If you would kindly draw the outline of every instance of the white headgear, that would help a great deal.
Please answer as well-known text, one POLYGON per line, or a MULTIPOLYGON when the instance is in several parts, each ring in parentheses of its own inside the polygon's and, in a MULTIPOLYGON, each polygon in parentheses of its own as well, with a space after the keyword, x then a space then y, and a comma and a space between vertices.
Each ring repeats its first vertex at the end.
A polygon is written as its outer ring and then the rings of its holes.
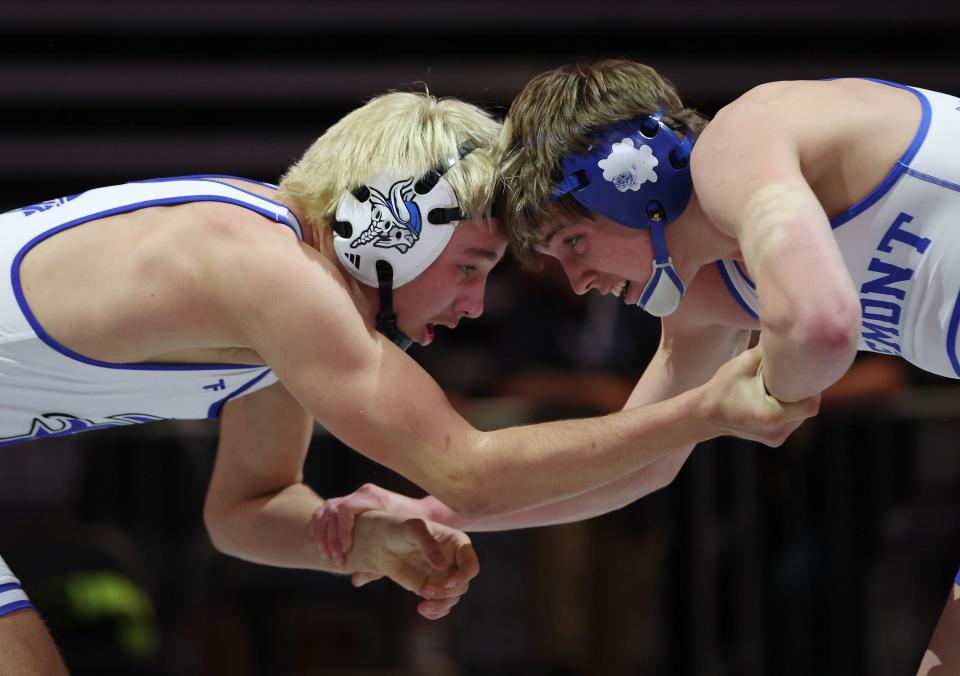
POLYGON ((365 184, 343 195, 332 226, 334 233, 333 242, 336 254, 350 274, 365 284, 379 289, 380 306, 376 319, 378 330, 403 349, 408 348, 412 340, 400 331, 392 305, 392 290, 414 279, 437 259, 448 243, 462 215, 456 193, 444 176, 447 170, 478 146, 469 140, 460 144, 457 158, 450 158, 418 178, 382 172, 369 179, 365 184))
POLYGON ((423 193, 417 192, 424 187, 424 180, 387 173, 381 173, 368 180, 362 188, 344 194, 337 211, 333 243, 338 256, 347 270, 364 284, 375 287, 379 285, 376 266, 379 259, 388 262, 393 270, 393 288, 399 287, 415 278, 439 256, 449 241, 460 218, 459 204, 455 192, 446 179, 441 177, 423 193))

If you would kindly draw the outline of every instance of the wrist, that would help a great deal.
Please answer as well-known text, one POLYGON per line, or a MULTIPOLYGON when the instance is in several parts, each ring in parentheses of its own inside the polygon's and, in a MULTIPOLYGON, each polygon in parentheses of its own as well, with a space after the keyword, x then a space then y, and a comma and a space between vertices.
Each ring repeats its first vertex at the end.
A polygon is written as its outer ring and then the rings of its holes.
POLYGON ((708 383, 689 390, 680 396, 688 399, 683 402, 688 414, 688 420, 695 423, 696 427, 693 431, 702 440, 724 435, 728 432, 724 414, 722 398, 718 397, 708 383))

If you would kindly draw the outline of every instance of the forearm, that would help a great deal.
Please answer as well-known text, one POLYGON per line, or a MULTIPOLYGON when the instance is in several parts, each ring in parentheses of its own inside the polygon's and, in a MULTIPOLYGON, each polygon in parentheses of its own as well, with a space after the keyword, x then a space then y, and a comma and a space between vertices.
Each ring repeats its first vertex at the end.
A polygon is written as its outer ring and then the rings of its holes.
POLYGON ((666 457, 603 486, 559 501, 528 509, 487 516, 471 517, 458 514, 432 496, 423 499, 419 508, 411 511, 411 516, 421 516, 462 530, 475 532, 508 530, 562 524, 588 519, 617 510, 669 484, 692 450, 692 446, 675 451, 666 457))
POLYGON ((311 535, 310 526, 312 514, 324 501, 305 484, 294 484, 272 494, 248 499, 229 506, 224 506, 206 515, 207 527, 214 545, 223 553, 255 563, 281 567, 318 570, 330 572, 346 573, 361 569, 357 561, 349 561, 347 566, 339 567, 324 557, 311 535))
POLYGON ((721 433, 700 409, 699 392, 690 391, 666 401, 625 411, 599 419, 564 421, 485 433, 475 452, 474 461, 459 467, 456 483, 469 483, 477 488, 467 493, 471 500, 463 505, 445 498, 447 485, 438 480, 433 488, 425 482, 423 487, 460 512, 472 518, 515 512, 541 506, 574 497, 618 480, 664 458, 678 448, 687 447, 721 433))
MULTIPOLYGON (((653 424, 648 429, 654 433, 649 447, 644 448, 639 440, 635 446, 628 446, 625 458, 636 463, 628 469, 597 485, 530 507, 477 516, 437 513, 438 518, 450 518, 469 530, 497 530, 575 521, 616 510, 670 483, 692 450, 694 444, 717 434, 697 433, 695 424, 685 430, 690 436, 670 436, 653 424)), ((723 327, 709 326, 697 331, 689 330, 679 337, 675 328, 665 330, 664 335, 669 337, 657 352, 626 403, 625 410, 613 417, 643 416, 662 407, 662 411, 672 411, 686 397, 696 398, 715 371, 744 348, 749 337, 749 332, 723 327)), ((599 467, 584 462, 579 469, 570 469, 570 475, 612 467, 600 460, 599 467)), ((549 474, 561 473, 558 468, 547 464, 549 474)), ((696 416, 701 415, 695 402, 689 406, 696 416)), ((681 414, 680 425, 687 424, 681 414)))

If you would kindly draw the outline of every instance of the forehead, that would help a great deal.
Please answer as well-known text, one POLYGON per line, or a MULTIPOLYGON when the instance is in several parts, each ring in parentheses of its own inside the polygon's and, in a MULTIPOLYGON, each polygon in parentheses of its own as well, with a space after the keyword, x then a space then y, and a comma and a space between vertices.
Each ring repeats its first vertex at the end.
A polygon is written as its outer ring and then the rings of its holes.
POLYGON ((454 254, 471 256, 488 261, 495 264, 503 257, 507 244, 504 232, 498 221, 494 219, 482 219, 478 220, 462 220, 455 229, 447 250, 454 254))
POLYGON ((559 216, 545 220, 538 229, 538 241, 535 248, 545 250, 551 246, 559 235, 566 231, 586 227, 593 222, 590 218, 586 217, 577 218, 559 216))

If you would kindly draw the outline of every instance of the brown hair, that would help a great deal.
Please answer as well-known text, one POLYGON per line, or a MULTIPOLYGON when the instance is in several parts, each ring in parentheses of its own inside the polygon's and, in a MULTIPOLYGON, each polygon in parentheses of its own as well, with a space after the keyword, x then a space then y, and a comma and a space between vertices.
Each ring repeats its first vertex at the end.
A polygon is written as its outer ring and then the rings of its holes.
POLYGON ((543 241, 542 225, 548 218, 560 224, 589 217, 590 213, 569 195, 551 202, 552 188, 560 178, 563 159, 571 153, 585 154, 596 130, 617 122, 662 109, 666 112, 662 121, 679 133, 699 134, 708 120, 693 109, 684 107, 673 85, 650 67, 633 61, 612 59, 597 62, 568 65, 541 74, 532 79, 514 100, 498 141, 503 182, 498 186, 494 211, 503 221, 512 251, 523 264, 536 267, 535 246, 543 241))

